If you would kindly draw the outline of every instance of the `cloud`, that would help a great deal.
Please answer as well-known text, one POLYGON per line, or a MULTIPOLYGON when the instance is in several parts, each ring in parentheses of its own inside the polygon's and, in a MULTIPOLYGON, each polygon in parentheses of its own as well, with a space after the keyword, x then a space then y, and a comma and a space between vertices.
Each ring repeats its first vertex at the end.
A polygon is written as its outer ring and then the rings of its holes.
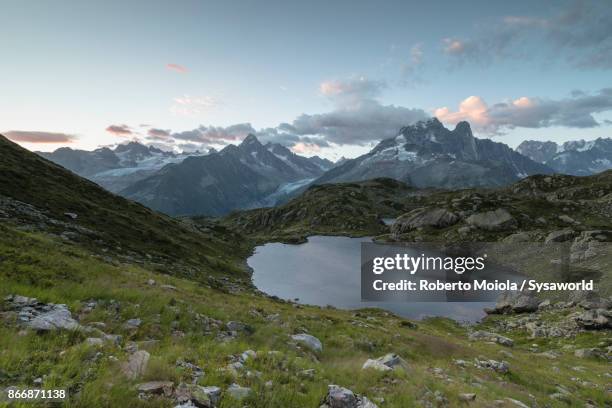
POLYGON ((413 109, 391 105, 382 105, 376 99, 387 86, 385 82, 381 81, 369 80, 363 77, 344 80, 324 81, 319 88, 321 94, 327 97, 334 106, 333 110, 327 113, 317 114, 302 114, 291 122, 279 125, 279 132, 288 137, 294 137, 296 143, 300 141, 304 142, 303 137, 311 137, 310 141, 305 143, 317 144, 320 148, 331 143, 342 144, 363 145, 389 137, 395 136, 401 127, 430 116, 420 109, 413 109))
POLYGON ((133 135, 134 133, 129 126, 123 124, 121 125, 109 125, 105 130, 110 133, 116 136, 124 136, 133 135))
POLYGON ((257 133, 250 123, 242 123, 225 127, 205 126, 201 126, 195 129, 187 131, 172 133, 171 135, 172 139, 189 142, 212 144, 226 144, 232 141, 240 141, 246 137, 249 133, 257 133))
POLYGON ((155 140, 165 140, 169 138, 171 134, 171 131, 169 130, 160 129, 156 128, 150 128, 147 133, 147 137, 150 139, 155 140))
POLYGON ((187 95, 173 99, 173 104, 170 109, 171 113, 176 114, 174 115, 190 116, 198 115, 209 111, 222 105, 221 101, 211 96, 198 97, 194 97, 187 95))
POLYGON ((320 146, 314 143, 297 142, 294 146, 292 146, 291 150, 295 153, 300 154, 304 154, 315 153, 320 152, 321 148, 320 146))
POLYGON ((461 102, 457 111, 452 111, 447 107, 437 108, 433 114, 444 123, 455 124, 463 120, 469 121, 477 131, 492 134, 500 134, 506 129, 512 129, 517 127, 532 128, 544 128, 554 126, 559 126, 573 128, 590 128, 608 124, 604 121, 598 122, 593 115, 612 110, 612 88, 604 88, 595 93, 588 93, 581 91, 573 91, 569 97, 557 100, 535 97, 521 97, 517 99, 502 102, 489 106, 480 96, 470 96, 461 102))
POLYGON ((59 133, 39 131, 29 131, 11 130, 4 133, 7 138, 15 142, 30 143, 73 143, 77 138, 75 135, 63 133, 59 133))
POLYGON ((607 2, 601 2, 585 0, 576 0, 563 7, 555 7, 556 13, 545 17, 521 16, 506 16, 483 26, 472 38, 446 38, 441 41, 444 53, 462 63, 474 62, 486 63, 494 59, 523 57, 527 58, 534 55, 543 55, 550 54, 551 58, 562 58, 574 67, 594 69, 612 69, 612 9, 607 2))
POLYGON ((319 87, 320 93, 338 106, 344 108, 349 108, 358 106, 362 101, 369 100, 373 100, 381 94, 382 90, 388 87, 384 81, 370 80, 364 77, 359 77, 346 80, 334 80, 322 82, 319 87))
POLYGON ((408 61, 403 63, 401 66, 401 79, 400 83, 404 85, 413 85, 424 82, 423 75, 424 55, 425 55, 422 43, 418 43, 411 46, 408 61))
POLYGON ((180 73, 185 73, 189 70, 187 68, 181 65, 172 63, 168 63, 166 66, 167 69, 180 73))

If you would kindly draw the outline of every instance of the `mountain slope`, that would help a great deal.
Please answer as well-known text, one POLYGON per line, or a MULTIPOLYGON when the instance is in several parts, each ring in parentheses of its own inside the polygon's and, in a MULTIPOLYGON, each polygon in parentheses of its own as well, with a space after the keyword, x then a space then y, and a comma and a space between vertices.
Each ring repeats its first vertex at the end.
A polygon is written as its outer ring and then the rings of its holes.
POLYGON ((403 181, 417 187, 461 188, 478 186, 489 187, 506 185, 529 175, 538 173, 547 174, 553 171, 549 168, 515 152, 504 144, 475 138, 467 122, 460 122, 452 132, 446 128, 435 118, 402 128, 397 137, 383 140, 370 152, 357 158, 349 160, 327 172, 312 183, 319 184, 334 182, 363 180, 379 177, 388 177, 403 181))
POLYGON ((520 153, 552 168, 557 172, 565 174, 576 175, 588 175, 598 173, 612 168, 612 139, 608 138, 599 138, 592 141, 586 141, 582 140, 565 142, 562 146, 554 142, 524 141, 515 149, 520 153))
POLYGON ((308 159, 297 155, 281 145, 262 145, 254 135, 248 135, 239 146, 229 145, 217 153, 212 153, 206 156, 188 158, 181 163, 166 166, 153 175, 122 190, 120 194, 140 202, 150 207, 171 215, 202 215, 217 216, 226 214, 230 211, 275 204, 275 194, 281 196, 294 185, 300 186, 300 180, 310 181, 324 171, 308 159))
POLYGON ((306 235, 336 233, 355 235, 371 235, 385 232, 388 228, 383 224, 383 218, 394 217, 409 209, 411 199, 416 199, 426 192, 416 190, 402 183, 392 179, 375 179, 361 182, 318 185, 312 186, 299 196, 279 207, 258 209, 233 213, 222 220, 222 224, 248 234, 252 237, 265 236, 267 240, 279 240, 302 241, 306 235))
POLYGON ((130 142, 126 144, 118 145, 115 149, 101 148, 92 151, 76 150, 66 147, 58 149, 53 152, 36 152, 40 155, 74 172, 99 184, 111 192, 117 192, 136 182, 149 176, 167 164, 180 162, 189 156, 200 156, 200 153, 179 154, 163 151, 151 146, 146 146, 137 142, 130 142))
MULTIPOLYGON (((108 192, 99 186, 19 146, 0 135, 0 197, 4 205, 3 214, 10 219, 33 223, 41 229, 49 230, 70 240, 97 248, 102 247, 121 253, 125 257, 137 258, 153 262, 172 259, 179 274, 198 274, 211 271, 211 264, 225 263, 232 258, 226 254, 224 241, 215 237, 204 235, 185 226, 179 221, 157 213, 143 206, 108 192), (135 240, 135 235, 146 239, 135 240), (198 265, 197 271, 189 265, 198 265)), ((229 265, 227 270, 239 271, 229 265)))

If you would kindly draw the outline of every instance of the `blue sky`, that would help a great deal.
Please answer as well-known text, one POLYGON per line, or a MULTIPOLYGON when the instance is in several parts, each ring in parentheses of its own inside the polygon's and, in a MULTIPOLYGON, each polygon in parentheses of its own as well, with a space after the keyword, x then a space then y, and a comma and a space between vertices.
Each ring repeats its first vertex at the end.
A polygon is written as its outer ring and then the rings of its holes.
POLYGON ((51 150, 64 145, 87 149, 134 139, 174 149, 193 149, 239 142, 248 132, 254 132, 263 140, 283 143, 304 154, 319 154, 332 158, 342 155, 353 156, 412 121, 436 114, 450 128, 460 120, 469 120, 477 137, 491 137, 514 146, 525 138, 558 141, 611 136, 612 102, 612 9, 607 1, 473 1, 469 2, 349 1, 76 1, 44 1, 0 0, 0 51, 4 61, 0 66, 0 131, 32 150, 51 150))

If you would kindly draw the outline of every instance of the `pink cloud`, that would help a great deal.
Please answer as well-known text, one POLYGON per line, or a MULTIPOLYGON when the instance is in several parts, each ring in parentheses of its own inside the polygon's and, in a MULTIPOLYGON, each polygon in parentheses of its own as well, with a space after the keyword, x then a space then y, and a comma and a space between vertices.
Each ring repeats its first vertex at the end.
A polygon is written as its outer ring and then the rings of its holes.
POLYGON ((442 107, 434 110, 434 114, 440 121, 451 124, 456 124, 462 121, 467 121, 476 126, 476 127, 485 128, 490 124, 490 119, 488 115, 488 109, 487 105, 481 97, 477 96, 470 96, 462 101, 459 105, 458 111, 453 112, 447 107, 442 107))
POLYGON ((109 125, 105 130, 110 133, 116 136, 125 136, 132 135, 133 133, 129 126, 128 126, 124 124, 122 125, 109 125))
POLYGON ((187 68, 181 65, 172 63, 168 63, 166 66, 167 69, 180 73, 185 73, 189 70, 187 68))
POLYGON ((301 154, 305 154, 319 152, 322 148, 316 144, 312 143, 298 142, 293 146, 292 145, 291 149, 294 153, 301 154))
POLYGON ((39 131, 26 131, 12 130, 6 132, 5 136, 9 139, 15 142, 28 143, 72 143, 76 138, 76 136, 68 134, 39 131))

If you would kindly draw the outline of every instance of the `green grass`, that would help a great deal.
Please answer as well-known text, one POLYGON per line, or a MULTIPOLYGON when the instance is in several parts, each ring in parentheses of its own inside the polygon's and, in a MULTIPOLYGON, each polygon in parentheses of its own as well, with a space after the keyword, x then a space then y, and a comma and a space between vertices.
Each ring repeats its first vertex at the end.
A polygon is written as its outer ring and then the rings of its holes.
MULTIPOLYGON (((329 384, 338 384, 370 398, 385 397, 384 407, 415 407, 426 390, 442 392, 452 406, 459 406, 458 394, 473 391, 479 396, 471 406, 490 406, 492 400, 510 397, 529 403, 531 393, 541 405, 560 407, 565 405, 549 398, 556 384, 562 384, 572 391, 572 404, 589 399, 601 405, 605 404, 606 363, 595 360, 580 360, 562 348, 566 344, 589 346, 601 341, 608 333, 587 333, 574 340, 536 340, 542 347, 563 351, 561 357, 553 362, 528 350, 534 341, 521 332, 511 333, 518 345, 510 350, 514 357, 508 358, 500 354, 504 346, 468 342, 466 328, 446 319, 429 319, 418 323, 417 330, 402 324, 404 320, 383 311, 374 309, 355 312, 306 306, 297 308, 289 303, 273 301, 247 292, 234 295, 211 289, 198 282, 156 273, 139 266, 106 263, 91 254, 88 250, 66 245, 58 239, 2 226, 0 245, 0 296, 16 293, 36 297, 47 302, 66 303, 77 316, 89 299, 96 299, 100 305, 92 312, 81 316, 81 323, 105 322, 105 332, 124 335, 123 346, 129 341, 160 340, 148 350, 152 355, 148 370, 140 380, 128 381, 120 374, 119 364, 128 358, 125 349, 109 344, 99 349, 85 345, 83 341, 87 334, 79 332, 60 332, 40 334, 22 330, 5 314, 0 325, 0 385, 30 386, 33 378, 45 376, 45 387, 66 387, 72 396, 66 407, 173 406, 171 401, 160 397, 148 402, 140 401, 134 388, 137 383, 150 380, 190 381, 190 374, 175 364, 178 358, 198 365, 206 371, 199 384, 226 387, 235 382, 254 389, 251 399, 240 403, 252 407, 301 407, 318 406, 329 384), (197 318, 198 313, 221 321, 236 320, 247 322, 255 331, 226 344, 215 339, 217 331, 207 332, 197 318), (411 366, 408 372, 381 373, 360 370, 366 358, 377 357, 389 352, 399 353, 411 366), (258 358, 246 364, 248 370, 261 373, 259 378, 242 376, 237 379, 219 370, 230 362, 228 356, 239 354, 248 349, 257 350, 258 358), (504 375, 472 367, 460 368, 453 363, 454 359, 471 360, 477 356, 509 361, 512 373, 504 375), (290 345, 289 335, 304 329, 322 340, 325 350, 317 356, 290 345), (144 322, 136 332, 128 332, 123 327, 124 320, 140 317, 144 322), (595 389, 578 385, 572 377, 579 377, 599 386, 595 389), (315 368, 314 379, 300 378, 299 371, 315 368), (265 317, 277 312, 280 316, 277 322, 269 322, 265 317), (172 337, 173 327, 185 333, 185 337, 172 337), (439 377, 433 368, 440 368, 451 381, 439 377), (176 285, 177 291, 161 289, 160 284, 176 285), (118 311, 111 307, 111 300, 120 303, 118 311), (584 372, 573 371, 574 366, 584 366, 584 372), (147 279, 156 279, 157 285, 149 286, 147 279), (559 372, 550 371, 552 364, 559 367, 559 372), (279 351, 280 355, 268 355, 271 350, 279 351), (273 381, 272 388, 265 385, 267 381, 273 381)), ((243 406, 225 396, 220 407, 243 406)))

